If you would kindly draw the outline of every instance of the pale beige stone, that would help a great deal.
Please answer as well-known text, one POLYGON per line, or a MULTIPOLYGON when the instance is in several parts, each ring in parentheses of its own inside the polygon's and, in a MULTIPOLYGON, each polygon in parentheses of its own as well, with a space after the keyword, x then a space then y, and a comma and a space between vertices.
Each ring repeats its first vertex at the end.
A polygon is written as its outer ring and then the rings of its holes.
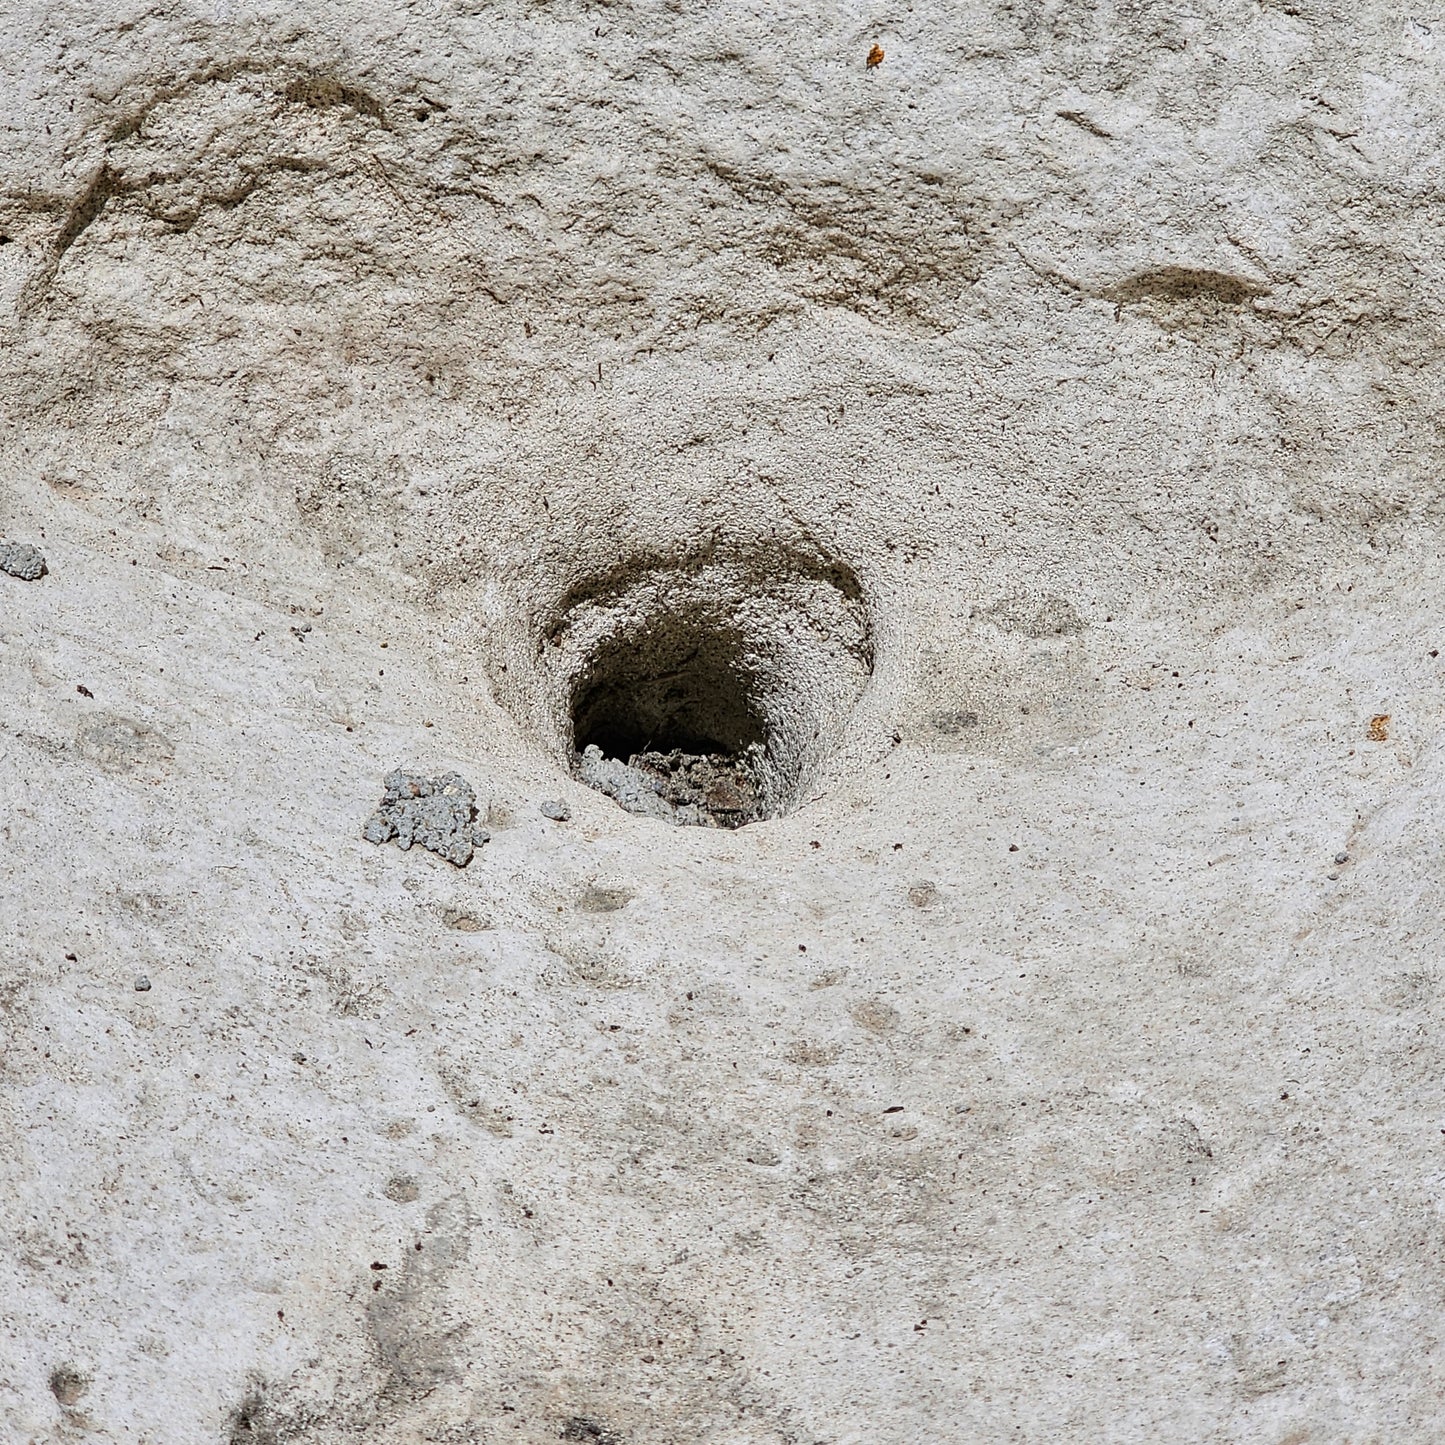
POLYGON ((41 548, 49 575, 0 589, 0 1441, 192 1445, 592 1441, 621 1445, 916 1445, 920 1442, 1431 1442, 1441 1433, 1442 1090, 1442 168, 1445 17, 1382 0, 863 7, 352 3, 12 4, 0 47, 0 539, 41 548), (793 769, 768 795, 787 812, 731 833, 629 815, 569 775, 568 690, 593 643, 684 600, 695 619, 741 618, 793 769), (491 838, 465 867, 361 838, 389 770, 465 776, 491 838))

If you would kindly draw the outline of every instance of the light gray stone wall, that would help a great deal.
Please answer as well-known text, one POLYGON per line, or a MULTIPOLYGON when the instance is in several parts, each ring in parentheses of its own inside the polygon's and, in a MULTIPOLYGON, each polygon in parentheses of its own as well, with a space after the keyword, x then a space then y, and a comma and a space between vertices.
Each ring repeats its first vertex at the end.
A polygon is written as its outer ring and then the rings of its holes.
POLYGON ((0 576, 0 1440, 36 1445, 384 1445, 571 1440, 616 1445, 917 1445, 921 1442, 1431 1442, 1441 1435, 1445 1134, 1441 1021, 1445 595, 1441 564, 1445 12, 1376 0, 1050 0, 901 7, 539 3, 11 4, 0 18, 0 541, 40 548, 46 576, 0 576), (740 629, 726 656, 757 682, 781 815, 729 832, 627 814, 570 772, 572 692, 603 644, 679 612, 740 629), (362 838, 394 768, 475 788, 478 848, 465 865, 362 838))

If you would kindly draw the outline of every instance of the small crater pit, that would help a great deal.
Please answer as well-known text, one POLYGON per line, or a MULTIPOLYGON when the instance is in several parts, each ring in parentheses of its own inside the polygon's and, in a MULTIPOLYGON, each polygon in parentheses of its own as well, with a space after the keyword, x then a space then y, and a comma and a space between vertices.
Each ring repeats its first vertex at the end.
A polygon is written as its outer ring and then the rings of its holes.
POLYGON ((52 1371, 49 1380, 51 1390, 58 1403, 64 1407, 69 1408, 76 1406, 86 1394, 91 1383, 89 1377, 71 1365, 61 1365, 52 1371))
POLYGON ((817 556, 775 552, 729 555, 709 555, 627 568, 570 591, 543 632, 537 655, 549 723, 573 774, 633 813, 680 825, 735 828, 786 812, 798 803, 842 733, 872 670, 871 635, 861 588, 850 569, 817 556))
POLYGON ((672 613, 653 618, 633 634, 609 639, 591 658, 573 685, 571 719, 578 776, 628 810, 682 824, 735 828, 764 816, 764 770, 768 738, 745 637, 729 620, 700 610, 692 615, 672 613))

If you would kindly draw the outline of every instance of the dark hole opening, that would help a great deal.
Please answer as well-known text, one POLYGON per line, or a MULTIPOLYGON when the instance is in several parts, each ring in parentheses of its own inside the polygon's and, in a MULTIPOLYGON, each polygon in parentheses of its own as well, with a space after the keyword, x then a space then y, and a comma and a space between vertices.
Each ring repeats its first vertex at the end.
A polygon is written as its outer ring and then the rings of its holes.
POLYGON ((736 828, 763 815, 759 766, 768 740, 756 695, 755 659, 751 663, 743 635, 733 626, 673 617, 642 632, 611 640, 598 649, 573 689, 571 719, 580 776, 629 810, 673 822, 736 828))
POLYGON ((607 756, 624 759, 643 750, 733 754, 766 740, 741 660, 741 638, 725 633, 702 634, 690 629, 684 633, 611 643, 596 655, 574 698, 573 715, 575 743, 579 751, 595 743, 607 756))

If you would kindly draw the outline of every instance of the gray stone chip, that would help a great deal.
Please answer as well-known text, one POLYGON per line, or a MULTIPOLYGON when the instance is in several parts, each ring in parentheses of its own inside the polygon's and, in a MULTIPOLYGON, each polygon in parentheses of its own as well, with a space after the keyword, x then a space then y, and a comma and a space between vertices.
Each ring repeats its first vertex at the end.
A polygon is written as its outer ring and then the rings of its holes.
POLYGON ((474 824, 477 803, 473 788, 456 772, 432 778, 398 769, 384 778, 385 794, 378 809, 367 822, 362 837, 377 845, 393 840, 405 851, 415 843, 462 867, 471 860, 475 848, 488 841, 488 834, 474 824))
POLYGON ((47 567, 43 554, 31 544, 12 542, 0 542, 0 570, 21 580, 34 581, 45 575, 47 567))

